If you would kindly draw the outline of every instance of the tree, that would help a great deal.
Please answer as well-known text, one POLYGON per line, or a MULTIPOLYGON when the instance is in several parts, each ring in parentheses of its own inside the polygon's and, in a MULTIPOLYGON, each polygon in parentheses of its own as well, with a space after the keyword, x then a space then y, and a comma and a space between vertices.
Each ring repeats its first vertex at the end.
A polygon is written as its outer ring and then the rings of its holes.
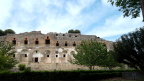
POLYGON ((80 30, 76 30, 73 32, 77 33, 81 33, 80 30))
POLYGON ((0 42, 0 71, 7 70, 8 70, 15 66, 16 63, 17 65, 18 61, 13 58, 14 53, 16 52, 11 49, 13 49, 11 44, 2 42, 0 42))
POLYGON ((70 63, 79 65, 83 65, 89 67, 90 70, 92 70, 92 67, 98 65, 99 65, 104 61, 102 60, 107 57, 105 55, 107 54, 107 50, 103 43, 98 42, 94 41, 90 40, 92 41, 84 41, 81 43, 83 44, 76 47, 77 54, 73 54, 73 57, 76 59, 73 59, 69 60, 70 63))
POLYGON ((143 73, 144 71, 144 27, 141 28, 137 29, 136 30, 136 31, 126 34, 122 35, 116 42, 114 45, 114 49, 116 54, 117 60, 118 62, 126 64, 131 67, 141 70, 143 73))
POLYGON ((69 33, 74 33, 74 30, 72 29, 67 32, 69 33))
POLYGON ((124 15, 122 16, 127 17, 131 15, 133 19, 134 18, 141 16, 140 15, 140 9, 141 7, 140 0, 109 0, 107 1, 111 2, 112 6, 114 4, 118 7, 120 7, 119 11, 123 12, 124 15))
POLYGON ((0 28, 0 36, 3 36, 4 34, 4 33, 0 28))
POLYGON ((123 67, 123 64, 119 63, 116 61, 115 52, 111 50, 107 52, 107 55, 103 62, 103 64, 102 62, 100 66, 104 67, 108 67, 110 70, 115 67, 123 67))
POLYGON ((7 29, 3 32, 7 35, 8 34, 15 34, 15 32, 11 29, 7 29))
POLYGON ((69 33, 81 33, 80 30, 74 30, 72 29, 67 32, 69 33))

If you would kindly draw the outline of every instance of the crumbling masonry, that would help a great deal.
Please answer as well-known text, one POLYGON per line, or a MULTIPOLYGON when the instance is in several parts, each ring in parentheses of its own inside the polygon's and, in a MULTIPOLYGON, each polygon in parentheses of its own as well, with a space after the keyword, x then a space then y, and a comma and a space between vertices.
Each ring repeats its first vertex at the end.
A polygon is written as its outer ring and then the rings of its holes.
MULTIPOLYGON (((83 40, 92 40, 90 39, 97 41, 102 42, 106 44, 108 50, 111 50, 112 48, 112 43, 111 41, 107 41, 98 37, 94 35, 84 35, 77 33, 55 33, 51 32, 46 34, 43 34, 39 31, 31 31, 33 32, 28 32, 17 34, 9 34, 6 36, 0 36, 0 41, 5 42, 9 42, 14 44, 15 46, 16 53, 15 54, 13 57, 17 59, 19 62, 19 64, 26 64, 27 67, 31 67, 32 70, 68 70, 85 69, 89 69, 86 67, 70 64, 68 60, 71 59, 73 59, 72 54, 72 53, 76 53, 75 48, 75 46, 80 45, 83 40)), ((98 66, 97 69, 99 68, 98 66)))

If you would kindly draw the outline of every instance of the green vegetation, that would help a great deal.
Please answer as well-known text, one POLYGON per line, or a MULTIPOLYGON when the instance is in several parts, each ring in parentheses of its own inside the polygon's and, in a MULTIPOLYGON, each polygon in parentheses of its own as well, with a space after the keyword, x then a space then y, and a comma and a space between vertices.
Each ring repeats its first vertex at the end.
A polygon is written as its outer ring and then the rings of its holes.
POLYGON ((127 17, 125 16, 129 17, 127 16, 132 16, 132 18, 135 18, 140 16, 140 11, 141 5, 140 7, 140 2, 139 1, 141 0, 109 0, 107 1, 111 2, 112 6, 114 4, 118 7, 120 7, 119 11, 123 12, 124 15, 122 16, 127 17))
POLYGON ((144 27, 140 28, 135 30, 137 31, 135 31, 121 36, 119 40, 118 39, 114 45, 114 48, 115 54, 117 58, 117 61, 121 63, 127 64, 128 66, 141 70, 144 74, 144 27))
POLYGON ((7 43, 0 42, 0 71, 7 70, 8 70, 15 66, 15 64, 19 63, 13 58, 14 53, 16 52, 11 49, 13 49, 11 44, 7 43))
POLYGON ((24 71, 26 67, 25 66, 27 65, 23 64, 19 64, 18 66, 20 71, 24 71))
POLYGON ((72 29, 67 32, 69 33, 81 33, 80 30, 74 30, 72 29))
POLYGON ((111 70, 114 66, 115 67, 119 65, 119 63, 117 63, 114 59, 112 51, 108 52, 106 47, 105 44, 95 41, 89 40, 91 41, 84 41, 81 43, 83 44, 76 47, 77 54, 73 54, 73 57, 76 59, 70 59, 69 62, 73 64, 82 65, 86 66, 90 68, 90 70, 94 69, 93 66, 98 66, 109 67, 111 70))
POLYGON ((79 70, 75 71, 39 71, 23 72, 7 73, 0 73, 0 80, 3 81, 98 81, 98 80, 111 78, 118 77, 122 77, 122 72, 133 72, 133 70, 92 70, 94 71, 88 70, 89 71, 82 70, 79 70))
POLYGON ((11 29, 7 29, 4 31, 3 32, 0 28, 0 36, 6 35, 9 34, 15 34, 15 31, 11 29))

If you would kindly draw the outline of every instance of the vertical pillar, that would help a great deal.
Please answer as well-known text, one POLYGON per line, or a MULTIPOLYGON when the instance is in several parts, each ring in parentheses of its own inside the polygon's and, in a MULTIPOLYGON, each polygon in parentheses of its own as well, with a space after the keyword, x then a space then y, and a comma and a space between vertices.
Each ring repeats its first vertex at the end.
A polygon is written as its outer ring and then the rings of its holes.
POLYGON ((143 23, 144 21, 144 0, 139 0, 141 7, 143 19, 143 23))

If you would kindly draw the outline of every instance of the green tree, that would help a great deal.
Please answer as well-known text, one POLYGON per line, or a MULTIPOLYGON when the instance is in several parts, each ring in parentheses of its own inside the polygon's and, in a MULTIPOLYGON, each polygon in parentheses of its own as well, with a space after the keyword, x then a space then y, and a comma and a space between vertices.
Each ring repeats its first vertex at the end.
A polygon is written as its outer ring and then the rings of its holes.
POLYGON ((92 41, 84 41, 81 43, 83 44, 76 47, 77 54, 73 54, 73 57, 76 59, 70 59, 69 62, 73 64, 82 65, 89 67, 90 70, 92 70, 92 67, 98 65, 98 66, 102 63, 103 63, 105 57, 106 59, 106 56, 105 56, 107 53, 107 48, 103 45, 105 44, 98 42, 94 41, 90 40, 92 41))
POLYGON ((81 33, 80 30, 74 30, 72 29, 67 32, 69 33, 81 33))
POLYGON ((67 32, 69 33, 74 33, 74 30, 72 29, 67 32))
POLYGON ((8 70, 15 66, 15 64, 19 63, 17 62, 18 61, 14 59, 13 56, 15 52, 16 51, 11 50, 13 49, 11 44, 2 42, 0 42, 0 71, 7 70, 8 70))
POLYGON ((4 34, 4 33, 0 28, 0 36, 3 36, 4 34))
POLYGON ((141 16, 140 15, 140 10, 141 6, 139 1, 141 0, 109 0, 107 1, 111 2, 112 6, 114 4, 118 7, 120 7, 119 11, 123 12, 124 15, 122 16, 127 17, 131 15, 133 19, 134 18, 141 16))
POLYGON ((116 61, 115 52, 111 50, 109 51, 108 51, 106 55, 107 55, 103 62, 103 63, 100 64, 100 66, 104 67, 108 67, 110 70, 115 67, 123 67, 123 64, 119 63, 116 61))
POLYGON ((7 29, 3 32, 6 34, 16 34, 14 33, 16 32, 11 29, 7 29))
POLYGON ((144 27, 137 29, 136 30, 136 31, 123 35, 118 39, 114 45, 114 49, 116 53, 117 60, 118 62, 126 64, 131 67, 141 70, 143 73, 144 71, 144 27))
POLYGON ((75 30, 74 33, 81 33, 80 30, 75 30))

